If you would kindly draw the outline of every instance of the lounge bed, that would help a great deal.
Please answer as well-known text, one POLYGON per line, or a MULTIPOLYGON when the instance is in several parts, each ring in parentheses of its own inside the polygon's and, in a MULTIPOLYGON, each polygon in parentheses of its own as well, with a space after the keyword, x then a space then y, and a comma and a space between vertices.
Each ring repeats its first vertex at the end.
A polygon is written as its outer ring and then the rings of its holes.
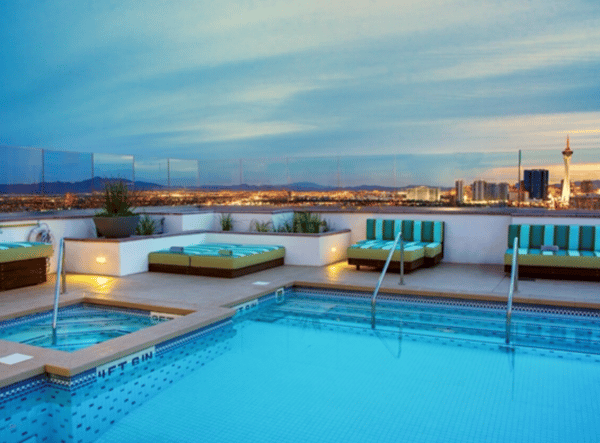
MULTIPOLYGON (((355 265, 359 270, 361 265, 382 269, 395 239, 401 228, 404 245, 404 266, 405 272, 409 272, 421 266, 432 266, 440 262, 443 256, 444 223, 439 221, 367 219, 366 228, 366 240, 361 241, 349 247, 347 251, 349 265, 355 265)), ((400 246, 398 245, 390 263, 389 270, 399 273, 400 267, 400 246)))
POLYGON ((47 259, 52 256, 53 250, 52 245, 48 243, 30 242, 4 242, 0 244, 0 291, 18 288, 42 283, 46 281, 47 269, 47 259))
POLYGON ((600 226, 588 225, 543 225, 513 224, 508 227, 508 247, 504 256, 504 269, 508 274, 511 270, 514 237, 519 237, 518 250, 519 276, 550 278, 591 280, 600 281, 600 226))
POLYGON ((285 248, 281 246, 267 245, 250 245, 219 243, 206 243, 182 247, 174 247, 149 254, 149 271, 232 278, 270 268, 284 265, 285 248))

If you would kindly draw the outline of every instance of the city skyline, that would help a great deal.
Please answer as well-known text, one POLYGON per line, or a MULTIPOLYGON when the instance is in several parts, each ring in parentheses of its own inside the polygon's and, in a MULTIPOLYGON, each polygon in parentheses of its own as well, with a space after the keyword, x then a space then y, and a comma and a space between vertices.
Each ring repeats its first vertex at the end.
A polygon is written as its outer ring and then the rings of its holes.
MULTIPOLYGON (((194 2, 60 2, 8 3, 0 6, 0 35, 5 43, 0 61, 0 97, 4 114, 0 122, 0 144, 103 154, 123 152, 133 156, 191 158, 206 161, 224 159, 335 156, 482 153, 491 155, 524 148, 534 152, 559 148, 568 133, 582 163, 585 151, 599 148, 600 122, 597 76, 600 60, 600 6, 590 1, 465 1, 458 7, 448 0, 382 2, 311 2, 295 5, 275 1, 259 4, 228 1, 207 5, 194 2)), ((467 172, 479 166, 480 159, 464 156, 463 166, 467 172)), ((460 170, 444 179, 448 186, 463 175, 460 170)), ((428 176, 424 166, 413 174, 428 176)))

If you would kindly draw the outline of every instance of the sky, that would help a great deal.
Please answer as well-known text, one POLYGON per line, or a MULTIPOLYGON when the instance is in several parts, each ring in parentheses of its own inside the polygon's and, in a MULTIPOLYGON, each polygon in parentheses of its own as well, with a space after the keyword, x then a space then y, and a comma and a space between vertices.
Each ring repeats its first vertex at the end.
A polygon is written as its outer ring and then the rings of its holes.
MULTIPOLYGON (((189 0, 102 1, 98 0, 8 0, 0 3, 0 145, 37 147, 63 151, 126 154, 137 159, 171 158, 200 160, 338 156, 384 156, 437 155, 451 159, 455 153, 507 153, 513 160, 517 151, 552 153, 561 151, 569 134, 576 164, 579 150, 600 150, 600 3, 596 0, 332 0, 281 1, 189 0)), ((487 172, 469 173, 482 158, 463 156, 468 164, 444 174, 444 180, 485 176, 487 172)), ((559 154, 540 163, 563 163, 559 154)))

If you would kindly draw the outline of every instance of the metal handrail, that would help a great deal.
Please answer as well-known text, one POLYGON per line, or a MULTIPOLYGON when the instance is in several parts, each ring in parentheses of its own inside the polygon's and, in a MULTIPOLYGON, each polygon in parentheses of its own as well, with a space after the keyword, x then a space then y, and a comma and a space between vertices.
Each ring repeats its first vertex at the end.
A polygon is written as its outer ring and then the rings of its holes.
POLYGON ((402 236, 402 231, 400 231, 396 237, 388 255, 387 259, 385 263, 377 284, 373 293, 371 301, 371 325, 373 330, 375 327, 375 322, 376 300, 380 287, 382 283, 392 257, 398 243, 400 240, 401 256, 401 261, 400 265, 401 273, 401 284, 403 284, 403 275, 404 265, 403 261, 404 257, 404 243, 401 238, 402 236))
POLYGON ((55 285, 54 301, 53 312, 52 325, 52 329, 53 343, 56 344, 56 333, 58 312, 59 298, 59 294, 66 293, 66 276, 64 273, 64 237, 59 242, 59 247, 57 259, 57 273, 55 285))
POLYGON ((510 344, 510 332, 512 311, 513 295, 514 292, 518 292, 518 237, 514 237, 513 250, 511 270, 511 277, 507 303, 506 326, 506 344, 510 344))

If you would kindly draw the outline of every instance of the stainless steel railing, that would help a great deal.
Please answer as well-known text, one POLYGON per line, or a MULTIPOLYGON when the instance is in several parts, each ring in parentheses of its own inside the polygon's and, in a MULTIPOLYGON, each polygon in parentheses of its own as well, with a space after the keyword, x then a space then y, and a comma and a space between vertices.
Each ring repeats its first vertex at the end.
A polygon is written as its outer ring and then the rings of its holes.
POLYGON ((52 331, 53 343, 56 344, 56 336, 57 322, 59 302, 59 294, 63 294, 66 293, 66 275, 64 269, 64 238, 61 238, 59 242, 59 247, 57 259, 57 273, 55 285, 54 302, 53 310, 52 327, 52 331))
POLYGON ((512 308, 513 296, 514 292, 518 292, 518 237, 515 237, 513 244, 513 251, 511 269, 510 285, 509 289, 507 305, 506 322, 506 344, 510 344, 510 332, 511 326, 512 308))
POLYGON ((401 275, 399 284, 403 285, 404 283, 403 276, 404 278, 404 243, 402 240, 402 232, 400 231, 396 237, 392 246, 389 253, 378 281, 372 296, 371 303, 371 325, 373 330, 375 327, 376 299, 390 262, 397 245, 400 241, 400 273, 401 275))

